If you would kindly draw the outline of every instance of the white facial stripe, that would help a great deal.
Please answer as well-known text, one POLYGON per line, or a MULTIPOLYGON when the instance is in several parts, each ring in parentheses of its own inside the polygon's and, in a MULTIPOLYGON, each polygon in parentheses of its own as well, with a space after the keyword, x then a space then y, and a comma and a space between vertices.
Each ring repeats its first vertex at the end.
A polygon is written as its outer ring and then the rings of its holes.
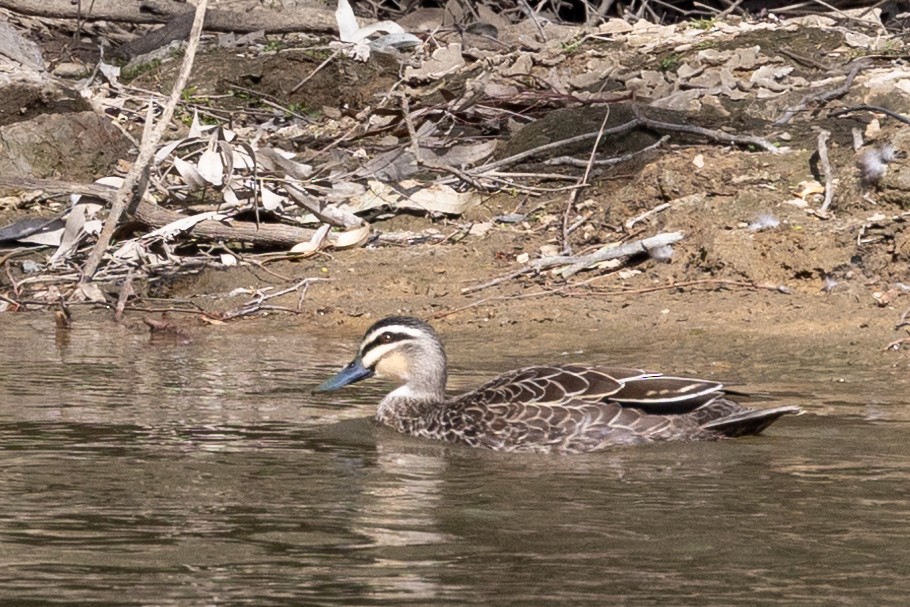
POLYGON ((391 351, 395 349, 404 342, 393 342, 388 344, 383 344, 373 347, 362 359, 363 366, 367 368, 373 368, 380 359, 391 351))
POLYGON ((387 325, 376 330, 365 336, 362 342, 361 349, 362 352, 363 345, 370 343, 380 335, 387 332, 391 333, 408 335, 415 338, 419 338, 424 335, 424 332, 415 328, 402 325, 387 325))

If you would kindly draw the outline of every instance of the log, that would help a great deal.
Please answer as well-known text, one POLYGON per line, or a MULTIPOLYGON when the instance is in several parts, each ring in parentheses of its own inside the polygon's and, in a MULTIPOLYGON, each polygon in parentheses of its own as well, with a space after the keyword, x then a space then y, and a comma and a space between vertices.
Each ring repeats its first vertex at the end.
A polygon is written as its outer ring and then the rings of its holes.
MULTIPOLYGON (((195 225, 187 232, 196 237, 211 240, 218 240, 242 242, 265 248, 288 248, 311 239, 315 230, 282 224, 235 221, 229 223, 207 220, 195 225)), ((77 194, 92 196, 110 203, 114 200, 117 190, 103 185, 40 179, 6 177, 0 176, 0 189, 5 188, 12 190, 40 190, 52 195, 77 194)), ((148 200, 141 200, 134 214, 136 220, 152 228, 158 228, 187 217, 180 213, 166 209, 148 200)))
MULTIPOLYGON (((96 0, 81 3, 83 10, 79 12, 79 4, 68 0, 0 0, 0 7, 20 14, 50 18, 73 19, 81 18, 85 21, 106 21, 145 24, 156 24, 167 23, 174 17, 187 12, 192 15, 193 7, 185 3, 168 0, 145 1, 141 2, 121 0, 96 0)), ((293 10, 275 11, 261 8, 260 4, 254 0, 249 0, 249 11, 212 9, 208 12, 205 24, 206 31, 247 33, 262 30, 268 33, 287 33, 304 31, 337 32, 337 24, 333 10, 316 2, 305 10, 293 10)))

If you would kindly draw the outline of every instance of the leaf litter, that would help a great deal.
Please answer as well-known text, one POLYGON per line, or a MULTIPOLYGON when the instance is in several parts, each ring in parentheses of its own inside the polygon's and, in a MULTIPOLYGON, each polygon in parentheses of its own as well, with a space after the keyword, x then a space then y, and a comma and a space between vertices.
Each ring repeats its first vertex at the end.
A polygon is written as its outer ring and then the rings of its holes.
MULTIPOLYGON (((625 165, 673 144, 711 143, 759 154, 788 154, 794 131, 828 111, 828 104, 857 88, 863 102, 898 93, 904 105, 891 111, 901 116, 910 105, 910 73, 892 60, 903 52, 899 38, 887 31, 874 10, 813 14, 792 18, 726 18, 701 24, 609 19, 585 26, 560 23, 531 14, 516 18, 478 5, 476 17, 465 13, 458 2, 449 2, 442 18, 429 29, 410 31, 391 20, 362 27, 346 0, 337 2, 338 39, 321 42, 332 53, 297 86, 301 87, 327 65, 392 60, 399 75, 387 90, 371 95, 357 111, 326 108, 319 120, 293 112, 274 112, 265 121, 250 113, 236 120, 193 104, 191 94, 182 104, 193 116, 186 134, 158 144, 148 171, 147 204, 180 210, 180 217, 120 236, 91 277, 81 271, 105 220, 98 198, 74 199, 55 225, 4 238, 11 245, 39 244, 50 249, 43 262, 12 284, 15 295, 3 301, 53 304, 61 298, 102 302, 110 299, 97 284, 121 284, 128 275, 151 280, 208 267, 244 265, 255 261, 248 248, 275 248, 252 237, 231 237, 231 228, 251 223, 261 231, 280 224, 307 230, 299 241, 286 243, 284 256, 300 258, 372 243, 415 242, 438 231, 397 235, 375 229, 387 216, 410 212, 455 222, 491 194, 507 189, 534 198, 564 193, 568 201, 556 255, 525 256, 522 267, 507 276, 536 275, 563 282, 580 271, 616 271, 610 245, 583 255, 572 255, 572 235, 590 215, 581 214, 575 228, 567 221, 580 207, 573 202, 593 166, 625 165), (529 134, 557 109, 576 116, 596 108, 604 115, 601 128, 537 143, 529 134), (829 50, 815 58, 765 44, 744 44, 741 40, 810 31, 829 50), (658 132, 658 138, 631 149, 612 149, 609 141, 636 132, 658 132), (754 131, 724 123, 734 113, 743 113, 754 131), (823 78, 805 66, 821 60, 827 68, 823 78), (217 240, 198 228, 224 226, 217 240), (737 103, 751 101, 745 112, 737 103)), ((100 62, 100 77, 84 83, 83 94, 127 130, 142 124, 142 116, 164 103, 159 96, 121 82, 116 67, 100 62)), ((657 210, 624 220, 616 249, 650 253, 655 261, 668 261, 683 233, 654 233, 631 241, 633 225, 656 214, 657 210)), ((868 181, 879 179, 895 155, 889 151, 888 161, 859 163, 868 181)), ((771 209, 755 217, 747 229, 758 232, 778 225, 771 209)), ((821 190, 826 196, 821 213, 837 209, 835 180, 828 178, 821 190)), ((861 158, 884 158, 871 150, 894 149, 891 143, 872 140, 861 158)), ((464 224, 464 234, 480 236, 492 227, 464 224)), ((120 187, 113 175, 98 184, 120 187)), ((513 221, 530 226, 528 213, 513 221)))

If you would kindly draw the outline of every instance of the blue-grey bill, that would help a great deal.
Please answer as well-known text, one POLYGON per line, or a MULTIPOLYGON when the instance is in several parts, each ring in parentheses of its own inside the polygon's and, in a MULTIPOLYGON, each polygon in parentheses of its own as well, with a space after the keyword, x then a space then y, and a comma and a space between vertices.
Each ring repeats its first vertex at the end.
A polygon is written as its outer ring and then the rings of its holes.
POLYGON ((374 374, 374 370, 364 367, 359 357, 356 358, 335 375, 325 381, 316 388, 313 392, 327 392, 336 390, 345 386, 370 377, 374 374))

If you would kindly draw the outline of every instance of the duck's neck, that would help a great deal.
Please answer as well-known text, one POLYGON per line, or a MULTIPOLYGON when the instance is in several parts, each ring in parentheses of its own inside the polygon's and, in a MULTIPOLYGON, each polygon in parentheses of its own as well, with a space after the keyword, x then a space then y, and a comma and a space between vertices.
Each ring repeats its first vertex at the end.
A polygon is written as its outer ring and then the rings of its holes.
POLYGON ((427 413, 445 402, 444 379, 443 383, 431 386, 416 386, 410 383, 399 387, 388 394, 380 403, 377 411, 376 418, 379 422, 405 432, 413 432, 416 428, 426 417, 427 413))

